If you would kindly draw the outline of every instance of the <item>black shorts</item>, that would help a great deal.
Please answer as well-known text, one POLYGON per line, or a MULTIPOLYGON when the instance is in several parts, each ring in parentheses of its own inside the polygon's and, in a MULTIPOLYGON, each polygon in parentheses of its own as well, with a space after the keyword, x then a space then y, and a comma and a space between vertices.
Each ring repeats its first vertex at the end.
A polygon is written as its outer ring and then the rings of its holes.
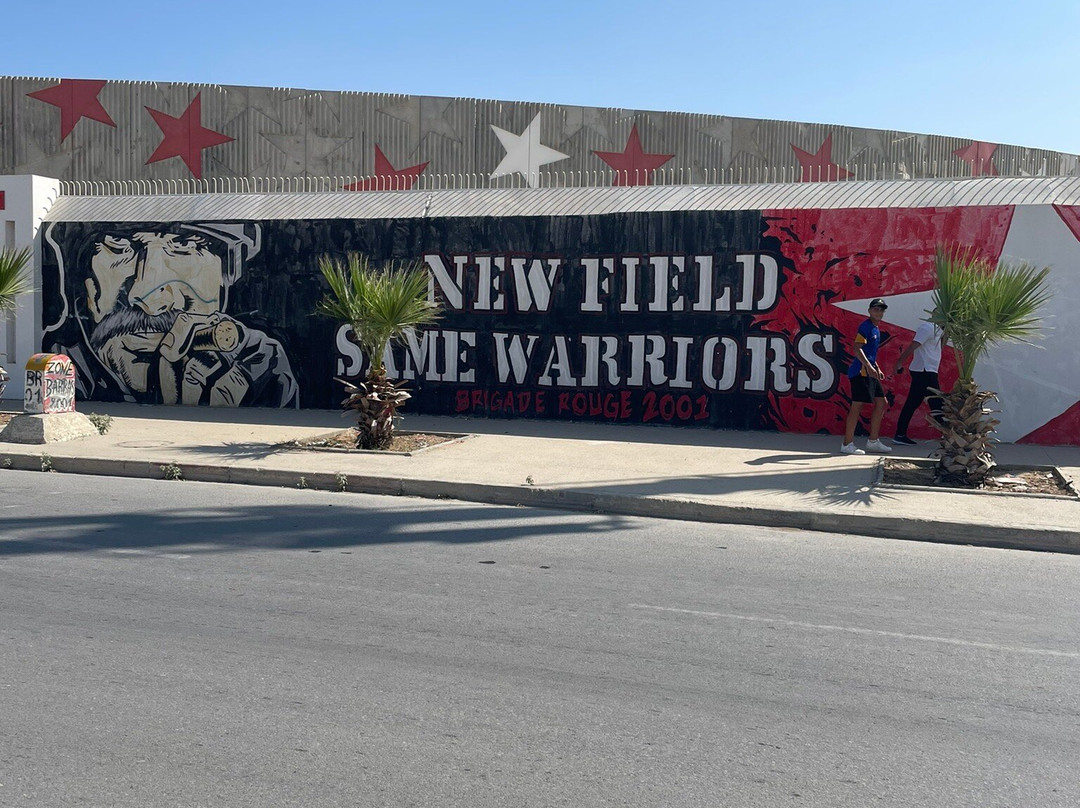
POLYGON ((853 402, 872 403, 877 398, 885 398, 885 393, 881 381, 874 377, 858 375, 850 379, 851 385, 851 397, 853 402))

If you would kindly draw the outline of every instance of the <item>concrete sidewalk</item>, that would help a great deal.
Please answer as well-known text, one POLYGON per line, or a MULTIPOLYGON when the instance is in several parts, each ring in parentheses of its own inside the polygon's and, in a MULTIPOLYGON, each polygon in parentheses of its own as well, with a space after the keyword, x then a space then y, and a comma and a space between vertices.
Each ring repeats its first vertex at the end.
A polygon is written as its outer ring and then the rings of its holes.
MULTIPOLYGON (((896 538, 1080 553, 1080 500, 1065 498, 877 486, 879 457, 840 455, 838 437, 517 420, 513 421, 408 415, 402 428, 413 431, 469 434, 468 438, 405 456, 380 453, 346 453, 282 449, 281 442, 325 434, 351 425, 338 412, 145 407, 94 403, 80 409, 113 415, 113 426, 107 435, 45 445, 0 443, 0 467, 40 471, 44 454, 57 472, 164 478, 163 466, 177 465, 185 480, 287 486, 378 493, 726 523, 815 530, 896 538)), ((1075 486, 1080 482, 1080 448, 1001 445, 999 464, 1056 465, 1075 486)), ((926 457, 932 445, 895 447, 892 457, 926 457)))

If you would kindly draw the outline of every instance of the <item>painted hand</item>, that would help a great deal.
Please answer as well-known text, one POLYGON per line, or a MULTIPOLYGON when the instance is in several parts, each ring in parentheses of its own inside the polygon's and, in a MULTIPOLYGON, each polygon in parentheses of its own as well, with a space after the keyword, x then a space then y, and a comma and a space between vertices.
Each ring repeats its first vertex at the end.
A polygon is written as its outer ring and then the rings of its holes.
POLYGON ((180 313, 172 329, 161 340, 159 375, 163 404, 197 405, 204 402, 214 405, 237 406, 250 385, 242 371, 235 363, 235 355, 245 339, 245 331, 241 324, 221 312, 207 315, 180 313))

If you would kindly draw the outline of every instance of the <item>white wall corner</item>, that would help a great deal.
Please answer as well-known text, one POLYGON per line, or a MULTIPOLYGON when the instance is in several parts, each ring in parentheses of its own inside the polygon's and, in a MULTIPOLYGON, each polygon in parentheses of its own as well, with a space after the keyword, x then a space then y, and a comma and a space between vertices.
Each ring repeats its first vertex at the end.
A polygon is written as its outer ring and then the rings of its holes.
POLYGON ((3 207, 0 211, 0 245, 7 249, 31 248, 33 257, 33 289, 17 298, 15 311, 0 321, 0 361, 12 378, 4 392, 5 408, 11 408, 10 400, 22 401, 24 392, 24 368, 30 356, 39 351, 42 337, 42 241, 38 235, 46 215, 59 196, 60 182, 56 179, 31 175, 0 175, 0 189, 3 193, 3 207))

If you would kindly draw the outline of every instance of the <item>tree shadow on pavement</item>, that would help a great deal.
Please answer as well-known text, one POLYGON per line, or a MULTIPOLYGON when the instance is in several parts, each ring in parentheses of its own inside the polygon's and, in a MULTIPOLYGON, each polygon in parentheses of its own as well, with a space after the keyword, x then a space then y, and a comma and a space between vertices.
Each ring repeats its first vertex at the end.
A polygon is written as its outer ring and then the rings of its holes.
POLYGON ((886 492, 871 484, 867 484, 859 487, 836 485, 828 485, 810 494, 811 498, 824 504, 835 505, 857 505, 867 507, 879 502, 897 499, 894 495, 886 492))
POLYGON ((806 452, 791 454, 783 454, 767 455, 744 461, 746 465, 760 466, 775 463, 786 463, 803 464, 812 459, 823 459, 836 457, 836 453, 830 452, 812 453, 806 452))
POLYGON ((873 502, 894 499, 894 495, 874 487, 876 469, 864 465, 834 468, 810 468, 750 469, 708 474, 604 480, 587 479, 560 483, 559 488, 576 491, 623 496, 691 498, 709 502, 772 508, 798 507, 800 502, 871 506, 873 502))
POLYGON ((233 442, 220 444, 186 445, 182 447, 184 453, 207 456, 216 458, 223 457, 235 460, 252 459, 262 459, 282 453, 287 450, 280 444, 274 444, 262 442, 233 442))

